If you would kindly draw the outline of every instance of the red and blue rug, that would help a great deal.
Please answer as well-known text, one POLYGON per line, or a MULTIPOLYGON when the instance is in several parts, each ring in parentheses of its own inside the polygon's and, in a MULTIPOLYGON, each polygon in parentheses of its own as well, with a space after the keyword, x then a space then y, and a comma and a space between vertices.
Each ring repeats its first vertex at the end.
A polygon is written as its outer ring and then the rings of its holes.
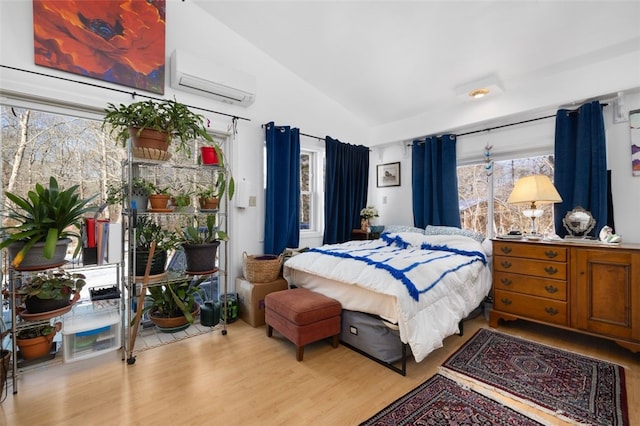
POLYGON ((525 426, 541 424, 493 400, 460 385, 454 381, 440 375, 436 375, 397 400, 360 425, 365 426, 442 425, 518 425, 525 426))
POLYGON ((465 379, 470 379, 486 389, 497 392, 562 418, 592 425, 629 425, 628 416, 624 369, 618 365, 572 353, 523 339, 485 329, 481 329, 444 363, 441 372, 449 377, 456 377, 455 373, 465 379))

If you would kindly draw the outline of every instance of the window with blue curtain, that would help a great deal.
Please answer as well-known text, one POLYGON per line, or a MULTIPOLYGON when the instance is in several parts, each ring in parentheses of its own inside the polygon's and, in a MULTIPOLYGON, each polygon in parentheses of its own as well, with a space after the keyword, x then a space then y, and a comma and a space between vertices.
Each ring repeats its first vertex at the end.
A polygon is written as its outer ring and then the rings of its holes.
POLYGON ((346 144, 327 136, 325 139, 326 153, 325 196, 325 228, 323 240, 325 244, 340 243, 350 239, 352 230, 360 227, 360 210, 366 206, 368 189, 369 167, 369 148, 365 146, 346 144))
POLYGON ((265 131, 266 141, 266 179, 264 253, 269 254, 278 254, 288 247, 298 247, 299 243, 300 213, 300 134, 299 129, 286 126, 275 126, 272 121, 266 125, 265 131))
POLYGON ((418 140, 412 142, 412 191, 414 222, 414 226, 423 228, 427 225, 442 225, 460 227, 460 220, 457 177, 456 142, 456 135, 448 135, 428 137, 424 141, 418 140))
POLYGON ((597 236, 601 228, 607 224, 608 209, 605 128, 602 110, 602 106, 597 100, 583 105, 576 110, 561 109, 557 111, 556 118, 555 141, 555 166, 554 183, 563 201, 554 205, 555 226, 556 232, 559 236, 564 236, 568 233, 561 223, 567 212, 579 206, 590 212, 596 221, 596 225, 589 235, 597 236))

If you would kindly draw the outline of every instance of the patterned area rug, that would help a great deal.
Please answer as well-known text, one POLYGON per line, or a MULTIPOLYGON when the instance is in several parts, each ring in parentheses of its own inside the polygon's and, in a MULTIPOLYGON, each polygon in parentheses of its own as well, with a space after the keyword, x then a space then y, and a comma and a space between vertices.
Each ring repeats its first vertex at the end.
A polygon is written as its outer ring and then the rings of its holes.
POLYGON ((485 329, 481 329, 442 365, 441 373, 454 378, 447 370, 458 373, 466 379, 471 379, 484 387, 541 409, 578 422, 594 425, 628 425, 628 415, 624 370, 621 366, 560 350, 533 342, 485 329))
POLYGON ((464 388, 452 380, 440 375, 435 375, 427 381, 400 398, 366 421, 360 426, 443 425, 537 425, 541 424, 524 416, 513 410, 474 391, 464 388))

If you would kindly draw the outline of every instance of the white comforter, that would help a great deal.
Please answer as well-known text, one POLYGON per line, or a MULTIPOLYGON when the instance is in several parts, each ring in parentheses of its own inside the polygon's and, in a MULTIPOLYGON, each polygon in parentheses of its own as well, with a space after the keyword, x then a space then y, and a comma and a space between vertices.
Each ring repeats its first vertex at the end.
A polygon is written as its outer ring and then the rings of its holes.
POLYGON ((425 235, 414 233, 385 234, 382 239, 367 241, 352 241, 341 244, 322 246, 292 257, 286 262, 285 267, 314 274, 396 297, 399 330, 402 342, 409 343, 417 363, 442 344, 444 338, 458 331, 458 322, 476 308, 490 290, 491 278, 486 256, 481 244, 470 238, 461 236, 425 235))

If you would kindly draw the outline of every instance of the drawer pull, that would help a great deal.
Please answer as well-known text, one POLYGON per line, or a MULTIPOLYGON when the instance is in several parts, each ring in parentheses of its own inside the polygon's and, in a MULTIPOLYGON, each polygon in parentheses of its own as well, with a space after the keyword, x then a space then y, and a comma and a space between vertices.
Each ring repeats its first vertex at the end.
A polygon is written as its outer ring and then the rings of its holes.
POLYGON ((508 305, 512 304, 512 301, 510 299, 505 298, 501 299, 501 300, 503 304, 508 306, 508 305))
POLYGON ((511 262, 505 260, 501 262, 502 267, 506 269, 510 268, 512 266, 511 262))
POLYGON ((501 281, 502 284, 506 286, 508 286, 512 284, 512 280, 508 278, 502 278, 501 281))
POLYGON ((558 288, 554 286, 550 285, 545 286, 545 288, 547 292, 552 294, 557 292, 558 290, 558 288))
POLYGON ((558 310, 552 307, 546 307, 545 310, 546 313, 552 316, 556 315, 560 312, 558 310))
POLYGON ((507 254, 511 253, 512 251, 512 249, 510 247, 506 246, 502 246, 501 249, 502 253, 507 254))
POLYGON ((558 271, 558 269, 551 266, 549 266, 544 268, 545 272, 546 272, 550 275, 553 275, 557 273, 558 271))
POLYGON ((554 258, 558 256, 558 252, 553 250, 547 250, 546 252, 545 250, 545 255, 549 258, 554 258))

